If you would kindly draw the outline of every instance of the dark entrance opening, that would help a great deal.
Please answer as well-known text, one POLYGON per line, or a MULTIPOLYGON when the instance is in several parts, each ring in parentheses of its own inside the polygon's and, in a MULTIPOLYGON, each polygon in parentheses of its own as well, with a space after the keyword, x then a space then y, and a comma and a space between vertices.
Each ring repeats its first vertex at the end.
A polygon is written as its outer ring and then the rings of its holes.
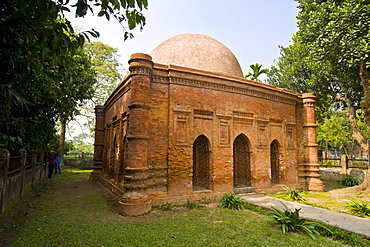
POLYGON ((210 171, 210 154, 209 141, 203 134, 194 141, 193 148, 193 190, 202 190, 209 189, 210 171))
POLYGON ((279 144, 277 140, 275 140, 271 143, 270 147, 270 151, 271 167, 271 180, 272 184, 279 184, 280 182, 280 176, 279 172, 280 168, 279 159, 279 144))
POLYGON ((234 183, 234 188, 246 187, 250 187, 251 185, 251 176, 250 157, 249 142, 246 136, 244 135, 239 135, 235 140, 233 146, 233 161, 234 167, 233 171, 234 183))

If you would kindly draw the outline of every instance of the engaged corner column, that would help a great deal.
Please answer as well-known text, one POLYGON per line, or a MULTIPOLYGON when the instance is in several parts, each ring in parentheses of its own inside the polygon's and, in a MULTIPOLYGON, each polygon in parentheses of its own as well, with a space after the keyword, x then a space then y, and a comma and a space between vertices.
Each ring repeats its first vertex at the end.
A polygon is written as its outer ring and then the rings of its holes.
POLYGON ((95 129, 95 134, 94 151, 93 166, 93 170, 90 176, 91 180, 95 181, 99 180, 99 178, 102 172, 103 149, 104 147, 104 107, 102 106, 96 106, 95 109, 96 120, 95 129))
POLYGON ((321 179, 320 180, 321 175, 319 174, 318 151, 318 145, 316 139, 316 129, 317 127, 315 119, 315 106, 316 98, 313 93, 307 93, 302 95, 303 101, 304 113, 305 111, 304 127, 307 135, 305 147, 307 150, 306 155, 307 153, 306 177, 308 188, 309 190, 324 191, 325 187, 321 179))
POLYGON ((149 109, 150 111, 149 99, 151 75, 153 70, 153 64, 151 56, 141 53, 134 53, 129 60, 129 71, 130 69, 129 80, 131 93, 128 107, 129 111, 127 137, 128 146, 124 180, 125 193, 122 196, 120 204, 121 210, 124 214, 131 215, 140 215, 146 213, 151 209, 152 203, 146 190, 149 185, 148 176, 148 170, 147 157, 148 145, 149 109))

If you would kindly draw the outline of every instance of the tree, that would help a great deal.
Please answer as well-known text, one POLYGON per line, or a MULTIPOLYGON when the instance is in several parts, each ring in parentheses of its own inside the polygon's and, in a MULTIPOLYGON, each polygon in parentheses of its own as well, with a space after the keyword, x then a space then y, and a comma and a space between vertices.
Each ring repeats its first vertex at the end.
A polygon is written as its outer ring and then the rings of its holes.
POLYGON ((363 150, 367 150, 367 141, 362 134, 358 125, 357 116, 356 112, 360 109, 360 103, 363 95, 363 91, 361 86, 358 72, 356 67, 349 67, 342 63, 332 64, 328 61, 318 60, 312 57, 309 46, 306 45, 298 35, 293 36, 293 44, 287 47, 280 47, 280 56, 276 63, 276 66, 272 66, 269 72, 267 82, 278 87, 290 89, 298 93, 314 92, 317 97, 317 120, 321 123, 323 119, 330 117, 330 110, 333 106, 339 109, 348 108, 348 122, 350 123, 354 139, 360 144, 363 150))
MULTIPOLYGON (((56 1, 50 0, 41 1, 33 0, 29 1, 21 0, 7 0, 0 3, 0 31, 2 35, 0 42, 0 143, 7 148, 13 150, 20 148, 33 149, 44 149, 52 136, 56 120, 68 111, 69 106, 78 104, 73 96, 79 85, 75 83, 78 71, 72 67, 77 67, 74 57, 89 35, 96 37, 100 34, 94 30, 80 33, 76 33, 72 27, 69 20, 64 19, 63 13, 68 10, 68 1, 60 0, 56 1), (66 92, 71 96, 58 101, 60 94, 66 92)), ((127 23, 127 27, 124 35, 125 39, 132 36, 129 31, 137 26, 141 28, 145 23, 145 19, 141 12, 143 8, 147 8, 147 0, 123 0, 118 2, 113 0, 84 1, 79 0, 71 8, 75 9, 76 16, 81 17, 93 11, 91 5, 95 5, 98 9, 98 16, 104 16, 108 19, 113 16, 123 25, 127 23)))
POLYGON ((89 131, 93 132, 93 126, 95 122, 95 118, 94 109, 96 105, 103 105, 117 85, 123 78, 123 73, 120 69, 121 64, 118 62, 119 55, 116 48, 113 48, 108 45, 101 42, 86 42, 84 45, 84 51, 90 58, 91 66, 95 73, 96 82, 93 89, 94 93, 91 99, 85 101, 83 105, 79 109, 79 117, 78 115, 70 125, 77 123, 75 122, 80 122, 81 129, 85 129, 86 126, 89 131))
POLYGON ((335 0, 299 0, 298 8, 301 9, 297 17, 299 30, 296 35, 301 38, 301 42, 306 45, 310 54, 310 58, 325 64, 329 64, 332 68, 336 67, 340 69, 336 71, 339 74, 341 69, 349 70, 354 69, 359 76, 363 94, 363 98, 361 101, 361 108, 365 115, 365 120, 368 126, 370 126, 370 85, 369 64, 368 57, 370 53, 370 2, 367 0, 343 0, 339 1, 335 0))
POLYGON ((317 140, 321 148, 325 148, 327 150, 326 155, 328 152, 329 147, 336 149, 342 149, 347 141, 352 141, 351 136, 351 132, 350 127, 347 120, 344 116, 339 116, 341 115, 337 114, 330 117, 325 117, 322 124, 318 125, 317 132, 317 140))
MULTIPOLYGON (((370 2, 366 0, 297 0, 299 9, 298 20, 298 31, 294 39, 294 45, 297 47, 289 47, 285 52, 296 57, 291 60, 282 61, 283 65, 287 65, 292 69, 293 73, 299 77, 300 72, 305 77, 310 78, 308 85, 313 87, 319 95, 325 95, 325 101, 328 105, 338 99, 347 106, 349 111, 349 121, 355 134, 359 134, 356 118, 356 109, 361 108, 369 131, 370 121, 370 88, 369 63, 368 58, 370 51, 370 2), (289 63, 293 61, 295 64, 300 63, 299 56, 296 52, 300 50, 303 52, 302 65, 297 67, 303 71, 295 70, 289 63), (321 86, 322 90, 318 90, 321 86)), ((366 188, 370 193, 370 169, 367 173, 365 181, 359 188, 366 188)), ((357 139, 360 143, 364 144, 360 139, 364 140, 363 135, 357 135, 357 139)), ((363 149, 367 151, 367 145, 362 145, 363 149)))
POLYGON ((67 83, 65 81, 62 85, 64 86, 68 85, 73 87, 72 91, 67 89, 62 91, 57 97, 58 102, 61 107, 62 108, 58 111, 59 115, 59 119, 61 124, 60 129, 60 139, 59 152, 61 155, 61 159, 60 163, 63 167, 64 163, 65 139, 66 124, 78 113, 78 108, 82 105, 84 101, 92 98, 94 92, 93 87, 96 83, 95 72, 91 65, 91 59, 82 47, 76 51, 78 52, 72 57, 76 61, 76 65, 72 68, 76 73, 72 76, 73 80, 67 83), (64 93, 68 91, 68 94, 64 93))
POLYGON ((260 69, 262 68, 262 64, 257 63, 255 64, 251 64, 250 67, 252 70, 252 72, 248 72, 244 77, 255 81, 261 82, 261 80, 257 78, 262 74, 266 74, 268 73, 268 69, 260 69))
POLYGON ((94 95, 92 101, 97 105, 103 105, 111 93, 115 88, 119 82, 123 79, 123 74, 120 68, 121 65, 118 60, 119 58, 118 50, 108 45, 101 42, 88 42, 84 44, 84 50, 90 58, 92 69, 95 70, 97 83, 94 86, 94 95))

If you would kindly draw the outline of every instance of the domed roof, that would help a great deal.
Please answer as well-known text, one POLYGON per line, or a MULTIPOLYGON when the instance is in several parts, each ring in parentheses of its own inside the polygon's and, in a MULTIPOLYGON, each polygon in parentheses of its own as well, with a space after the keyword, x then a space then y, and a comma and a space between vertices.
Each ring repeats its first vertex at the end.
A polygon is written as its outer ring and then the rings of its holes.
POLYGON ((243 75, 239 62, 231 51, 224 45, 220 42, 208 36, 200 34, 182 34, 173 37, 165 41, 156 47, 150 54, 153 58, 153 62, 167 65, 171 64, 213 72, 239 77, 243 77, 243 75))

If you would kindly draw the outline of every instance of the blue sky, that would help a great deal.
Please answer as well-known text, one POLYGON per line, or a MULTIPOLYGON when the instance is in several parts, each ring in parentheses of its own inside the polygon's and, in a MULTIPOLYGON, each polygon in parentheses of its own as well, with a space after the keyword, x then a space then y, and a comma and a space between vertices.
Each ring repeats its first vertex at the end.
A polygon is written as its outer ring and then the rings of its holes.
POLYGON ((71 19, 73 25, 86 30, 93 28, 100 32, 101 37, 97 40, 116 48, 121 56, 120 61, 127 69, 127 61, 132 53, 141 52, 149 54, 158 45, 165 40, 176 35, 186 33, 200 33, 213 37, 228 47, 238 59, 244 74, 250 70, 249 65, 257 62, 263 64, 263 67, 270 67, 279 55, 279 45, 286 46, 290 44, 293 33, 297 32, 296 17, 298 12, 297 3, 293 0, 192 0, 149 0, 149 8, 143 12, 147 20, 143 31, 134 30, 135 37, 131 40, 124 41, 122 27, 113 19, 109 22, 100 17, 90 17, 71 19))

